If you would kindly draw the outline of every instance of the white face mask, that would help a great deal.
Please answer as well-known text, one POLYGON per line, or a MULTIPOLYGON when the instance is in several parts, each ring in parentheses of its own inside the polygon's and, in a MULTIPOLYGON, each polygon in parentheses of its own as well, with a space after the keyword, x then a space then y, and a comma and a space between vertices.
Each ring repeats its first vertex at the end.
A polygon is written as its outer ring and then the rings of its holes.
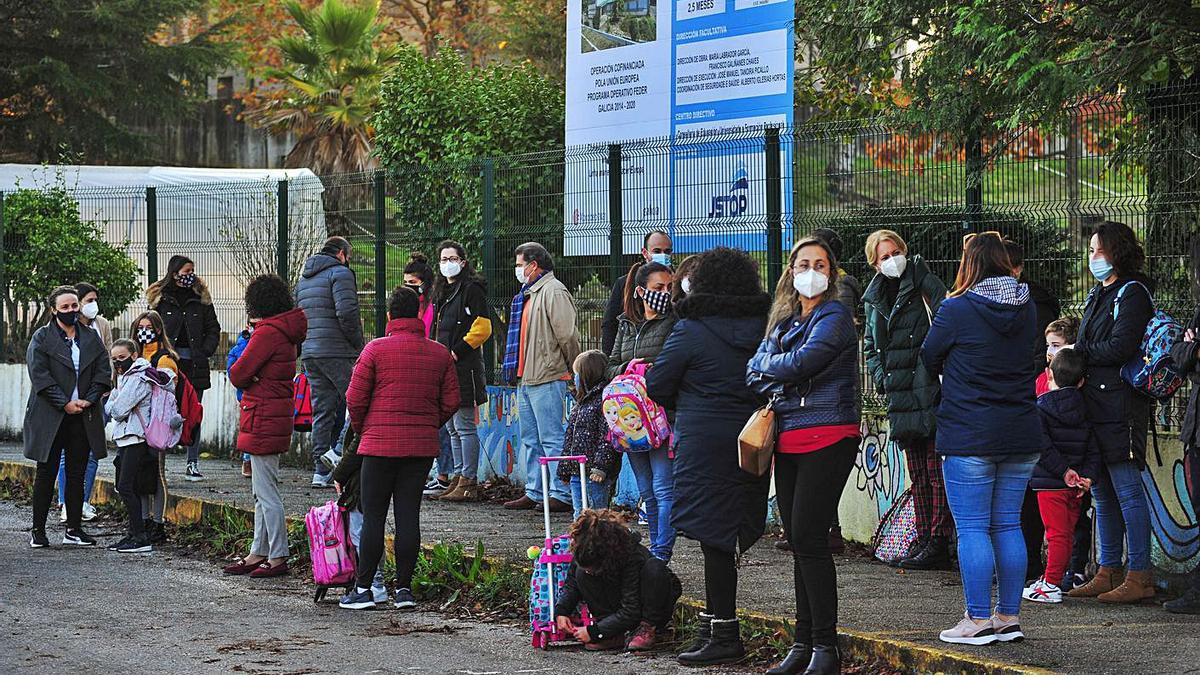
POLYGON ((462 272, 462 264, 458 262, 442 262, 440 265, 440 270, 443 276, 448 279, 456 277, 462 272))
POLYGON ((81 309, 81 314, 90 321, 95 319, 99 313, 98 303, 94 300, 83 305, 81 309))
POLYGON ((880 263, 880 272, 884 275, 891 278, 898 278, 902 275, 906 268, 906 259, 904 255, 897 253, 880 263))
POLYGON ((800 273, 794 273, 793 280, 793 286, 798 293, 805 297, 810 299, 815 298, 823 294, 828 288, 828 276, 811 268, 800 273))
POLYGON ((524 266, 514 268, 516 278, 521 285, 525 285, 527 282, 524 266))
POLYGON ((690 294, 691 288, 690 278, 684 277, 680 283, 682 292, 686 295, 690 294))

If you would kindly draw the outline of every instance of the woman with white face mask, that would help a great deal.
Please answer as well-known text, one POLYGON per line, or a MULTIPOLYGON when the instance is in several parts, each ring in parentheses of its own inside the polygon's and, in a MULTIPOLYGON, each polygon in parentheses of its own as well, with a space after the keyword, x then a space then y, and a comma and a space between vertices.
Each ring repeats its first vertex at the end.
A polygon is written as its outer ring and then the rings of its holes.
POLYGON ((886 398, 890 436, 904 450, 911 483, 918 538, 898 565, 906 569, 949 569, 949 542, 953 533, 953 522, 947 505, 939 460, 934 452, 935 416, 940 389, 939 379, 928 372, 921 361, 920 348, 946 293, 945 283, 929 270, 919 255, 909 258, 907 244, 896 232, 880 229, 868 236, 865 248, 867 260, 877 271, 863 295, 865 317, 864 348, 866 363, 877 393, 886 398))
POLYGON ((767 672, 774 675, 813 674, 827 675, 840 672, 837 644, 837 575, 827 536, 858 449, 861 433, 857 335, 851 310, 837 299, 838 264, 831 248, 824 240, 813 238, 801 241, 792 249, 788 270, 778 284, 765 338, 747 367, 747 384, 759 394, 773 398, 778 432, 775 459, 775 481, 778 503, 788 541, 793 545, 796 598, 795 643, 782 663, 767 672))

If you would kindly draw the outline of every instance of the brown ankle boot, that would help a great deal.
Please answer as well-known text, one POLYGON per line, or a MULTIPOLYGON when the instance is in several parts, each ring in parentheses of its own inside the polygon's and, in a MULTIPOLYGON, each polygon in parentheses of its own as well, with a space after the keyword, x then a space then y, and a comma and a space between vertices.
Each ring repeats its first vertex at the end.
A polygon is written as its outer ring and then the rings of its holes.
POLYGON ((463 479, 461 476, 451 476, 449 482, 447 489, 433 497, 433 499, 443 499, 454 492, 463 479))
POLYGON ((463 478, 457 484, 453 491, 440 497, 439 500, 450 502, 464 502, 477 500, 478 494, 478 488, 477 481, 463 478))
POLYGON ((1117 588, 1109 592, 1101 594, 1098 598, 1101 602, 1119 604, 1136 604, 1144 600, 1154 598, 1155 594, 1153 583, 1153 573, 1149 570, 1129 571, 1123 583, 1117 588))
POLYGON ((1114 590, 1125 581, 1125 571, 1121 568, 1111 568, 1101 566, 1094 577, 1084 585, 1073 589, 1067 593, 1068 597, 1079 598, 1092 598, 1114 590))

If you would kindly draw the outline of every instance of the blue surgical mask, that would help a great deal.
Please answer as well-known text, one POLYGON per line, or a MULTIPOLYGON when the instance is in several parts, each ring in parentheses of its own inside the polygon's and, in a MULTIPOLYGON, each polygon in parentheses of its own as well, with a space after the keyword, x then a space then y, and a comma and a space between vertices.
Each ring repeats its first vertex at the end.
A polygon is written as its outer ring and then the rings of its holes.
POLYGON ((1099 257, 1089 261, 1089 268, 1094 277, 1101 283, 1112 275, 1114 269, 1110 262, 1105 257, 1099 257))
POLYGON ((658 263, 670 267, 672 263, 671 260, 671 254, 667 253, 653 253, 651 256, 651 262, 658 263))

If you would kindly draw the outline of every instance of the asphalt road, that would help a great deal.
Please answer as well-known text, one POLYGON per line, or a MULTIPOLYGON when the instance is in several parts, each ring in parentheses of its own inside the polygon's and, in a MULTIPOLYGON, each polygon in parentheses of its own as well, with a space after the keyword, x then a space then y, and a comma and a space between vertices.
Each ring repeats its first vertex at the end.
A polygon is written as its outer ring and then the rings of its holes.
POLYGON ((461 621, 433 612, 402 613, 390 609, 360 612, 341 610, 330 600, 315 606, 301 578, 253 581, 245 577, 224 577, 215 564, 167 550, 135 555, 114 553, 101 548, 122 534, 114 522, 89 528, 102 538, 101 547, 84 549, 60 547, 61 529, 55 522, 49 529, 52 548, 32 551, 28 546, 29 508, 0 501, 0 568, 3 572, 0 607, 0 673, 71 673, 86 672, 303 674, 329 672, 412 673, 459 673, 469 675, 557 673, 652 674, 686 672, 667 653, 646 657, 623 654, 589 654, 574 646, 543 653, 529 647, 526 629, 514 624, 487 624, 461 621))

